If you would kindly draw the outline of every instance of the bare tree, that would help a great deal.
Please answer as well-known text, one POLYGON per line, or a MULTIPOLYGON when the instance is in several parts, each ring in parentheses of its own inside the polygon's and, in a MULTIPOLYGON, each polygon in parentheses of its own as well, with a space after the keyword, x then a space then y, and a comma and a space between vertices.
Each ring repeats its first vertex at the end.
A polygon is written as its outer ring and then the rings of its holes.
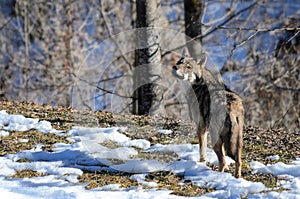
POLYGON ((203 12, 203 6, 202 0, 184 0, 184 6, 185 26, 185 33, 188 37, 187 40, 187 45, 190 53, 192 57, 196 59, 200 57, 202 51, 201 46, 201 39, 202 33, 201 28, 203 12), (188 41, 191 39, 195 40, 198 42, 192 41, 188 41))
POLYGON ((29 71, 30 67, 29 64, 30 56, 29 52, 30 48, 30 40, 29 35, 30 37, 29 26, 30 28, 29 19, 29 2, 30 1, 26 0, 24 2, 23 0, 24 6, 24 31, 25 49, 25 65, 23 71, 25 79, 25 84, 24 84, 26 92, 25 93, 25 99, 28 99, 29 79, 29 71))
POLYGON ((159 84, 161 80, 161 69, 160 62, 161 58, 159 36, 158 31, 156 30, 160 13, 160 4, 159 0, 143 0, 139 1, 136 1, 137 17, 137 37, 136 63, 136 67, 135 82, 134 87, 136 90, 134 96, 135 96, 133 110, 134 114, 149 114, 150 111, 154 114, 158 113, 162 108, 161 104, 163 97, 163 91, 159 84))
MULTIPOLYGON (((233 41, 233 45, 229 47, 230 52, 221 70, 226 78, 228 84, 234 89, 240 92, 244 97, 244 101, 246 108, 246 119, 245 120, 248 125, 258 125, 266 128, 281 127, 288 131, 295 131, 300 128, 299 117, 299 113, 300 104, 298 100, 300 95, 299 74, 299 46, 299 9, 294 9, 292 4, 285 4, 282 2, 277 2, 271 5, 266 2, 259 2, 255 1, 236 12, 237 14, 243 12, 247 15, 233 17, 228 23, 218 27, 218 34, 225 34, 228 39, 233 41)), ((217 42, 216 38, 221 38, 221 36, 212 38, 217 42)), ((228 15, 229 16, 234 16, 234 14, 228 15)))

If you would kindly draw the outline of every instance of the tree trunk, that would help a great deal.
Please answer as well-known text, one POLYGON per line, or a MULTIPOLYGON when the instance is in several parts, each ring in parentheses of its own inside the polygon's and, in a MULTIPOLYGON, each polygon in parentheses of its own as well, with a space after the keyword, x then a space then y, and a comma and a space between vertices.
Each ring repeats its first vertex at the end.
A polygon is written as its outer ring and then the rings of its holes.
MULTIPOLYGON (((63 39, 65 47, 65 52, 64 69, 67 76, 66 80, 66 84, 71 84, 72 80, 72 76, 71 74, 73 71, 72 52, 72 45, 73 31, 73 16, 74 12, 72 4, 73 3, 72 1, 68 1, 64 6, 66 9, 65 13, 66 17, 66 28, 67 28, 63 39)), ((65 92, 65 105, 67 106, 71 106, 72 104, 71 99, 71 95, 69 89, 67 89, 63 92, 65 92)))
POLYGON ((159 38, 159 33, 157 29, 156 30, 160 13, 160 5, 159 0, 136 0, 137 18, 137 45, 135 65, 134 84, 134 89, 135 91, 134 96, 135 98, 133 104, 133 113, 141 115, 146 114, 156 114, 161 113, 163 109, 162 104, 163 94, 161 86, 159 85, 161 81, 161 65, 160 67, 161 56, 159 38))
POLYGON ((29 95, 29 84, 30 80, 29 73, 30 68, 29 64, 30 56, 29 51, 30 47, 29 22, 29 5, 30 1, 26 0, 25 2, 24 0, 24 29, 25 53, 25 68, 24 66, 23 74, 25 78, 25 99, 27 102, 29 95))
POLYGON ((187 37, 187 45, 189 52, 194 59, 198 59, 200 56, 202 51, 201 44, 201 34, 202 36, 201 27, 201 21, 203 13, 203 6, 201 0, 184 0, 184 4, 185 22, 185 33, 187 37), (194 39, 191 41, 189 40, 194 39))

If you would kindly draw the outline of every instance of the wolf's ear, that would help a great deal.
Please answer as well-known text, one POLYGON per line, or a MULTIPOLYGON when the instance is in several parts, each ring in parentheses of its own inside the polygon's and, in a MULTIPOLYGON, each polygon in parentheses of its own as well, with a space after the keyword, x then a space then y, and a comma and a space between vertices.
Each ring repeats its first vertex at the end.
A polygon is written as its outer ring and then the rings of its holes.
POLYGON ((202 68, 204 68, 206 64, 207 60, 207 54, 204 52, 203 54, 202 52, 198 60, 197 61, 198 65, 202 68))

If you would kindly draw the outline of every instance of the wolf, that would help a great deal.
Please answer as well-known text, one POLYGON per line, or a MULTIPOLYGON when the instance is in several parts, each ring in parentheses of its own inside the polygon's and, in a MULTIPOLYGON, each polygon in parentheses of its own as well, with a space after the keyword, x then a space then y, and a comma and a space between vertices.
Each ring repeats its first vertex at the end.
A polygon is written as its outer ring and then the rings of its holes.
POLYGON ((202 53, 199 59, 195 60, 187 55, 183 56, 173 67, 173 75, 180 79, 189 83, 196 99, 197 103, 193 103, 190 99, 190 113, 194 108, 198 109, 199 117, 193 117, 198 121, 194 121, 197 125, 197 132, 199 140, 200 156, 200 162, 206 162, 207 135, 210 134, 214 150, 218 158, 219 164, 219 171, 223 172, 224 170, 228 168, 226 164, 225 155, 227 155, 235 161, 235 175, 237 178, 241 177, 241 171, 242 163, 241 159, 243 143, 244 109, 242 99, 239 95, 229 89, 210 72, 206 67, 207 57, 207 53, 202 53), (212 128, 217 125, 211 121, 219 122, 222 118, 218 112, 213 113, 216 106, 220 106, 224 106, 222 125, 217 126, 217 128, 212 128))

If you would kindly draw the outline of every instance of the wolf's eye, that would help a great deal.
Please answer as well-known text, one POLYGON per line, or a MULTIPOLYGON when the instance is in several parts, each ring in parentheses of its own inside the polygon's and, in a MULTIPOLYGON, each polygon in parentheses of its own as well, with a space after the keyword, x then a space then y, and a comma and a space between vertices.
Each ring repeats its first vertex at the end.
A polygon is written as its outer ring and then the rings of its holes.
POLYGON ((188 63, 186 67, 188 68, 186 69, 191 69, 192 68, 188 63))

